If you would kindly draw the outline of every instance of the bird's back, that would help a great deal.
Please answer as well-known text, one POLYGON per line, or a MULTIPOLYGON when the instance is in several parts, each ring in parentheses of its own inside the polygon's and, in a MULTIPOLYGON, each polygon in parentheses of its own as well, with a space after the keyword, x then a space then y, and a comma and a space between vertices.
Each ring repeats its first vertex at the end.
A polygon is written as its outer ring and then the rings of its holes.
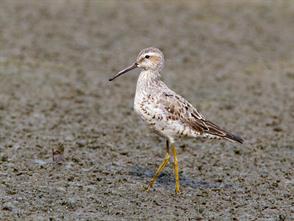
POLYGON ((206 120, 188 101, 167 87, 165 83, 158 78, 153 79, 146 75, 149 73, 141 73, 137 83, 137 87, 134 105, 135 110, 140 116, 149 126, 160 134, 172 140, 177 137, 198 137, 221 138, 236 141, 241 143, 244 141, 239 137, 232 134, 216 125, 210 121, 206 120))

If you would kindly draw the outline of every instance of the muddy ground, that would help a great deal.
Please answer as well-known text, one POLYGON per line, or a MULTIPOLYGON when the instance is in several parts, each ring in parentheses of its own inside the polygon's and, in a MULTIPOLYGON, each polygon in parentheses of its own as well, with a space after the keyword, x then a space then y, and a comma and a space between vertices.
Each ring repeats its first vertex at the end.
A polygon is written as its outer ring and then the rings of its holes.
POLYGON ((1 0, 0 12, 0 220, 122 220, 294 220, 294 40, 294 1, 223 1, 142 1, 67 1, 63 0, 43 1, 1 0), (197 139, 177 142, 180 167, 182 194, 177 196, 174 192, 174 177, 171 165, 166 169, 153 190, 148 193, 143 191, 164 156, 164 140, 149 132, 133 111, 133 101, 138 71, 133 72, 111 83, 106 80, 121 69, 132 62, 139 50, 149 46, 156 46, 163 50, 167 59, 163 77, 167 84, 190 101, 210 120, 243 136, 247 142, 242 145, 219 141, 202 141, 197 139), (64 145, 64 162, 60 164, 52 163, 52 149, 64 145))

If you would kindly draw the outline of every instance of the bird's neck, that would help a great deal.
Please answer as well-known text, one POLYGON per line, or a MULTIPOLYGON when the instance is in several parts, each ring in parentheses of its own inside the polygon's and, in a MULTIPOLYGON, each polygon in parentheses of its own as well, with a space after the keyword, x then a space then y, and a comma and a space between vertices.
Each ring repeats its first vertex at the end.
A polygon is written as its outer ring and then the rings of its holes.
POLYGON ((159 71, 147 70, 143 70, 140 74, 138 80, 137 84, 138 83, 148 83, 160 80, 160 78, 161 76, 159 71))
POLYGON ((153 87, 157 85, 160 80, 161 82, 160 77, 161 77, 160 72, 156 71, 148 70, 143 70, 140 74, 138 78, 136 91, 137 95, 139 93, 145 93, 150 89, 152 90, 153 87))

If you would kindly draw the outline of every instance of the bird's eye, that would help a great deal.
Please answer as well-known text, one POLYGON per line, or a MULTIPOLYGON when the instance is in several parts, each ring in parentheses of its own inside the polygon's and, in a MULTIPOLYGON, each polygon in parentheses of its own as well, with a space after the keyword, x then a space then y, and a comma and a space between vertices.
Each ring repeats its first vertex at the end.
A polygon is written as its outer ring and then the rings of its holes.
POLYGON ((150 58, 150 55, 146 55, 145 57, 146 59, 150 58))

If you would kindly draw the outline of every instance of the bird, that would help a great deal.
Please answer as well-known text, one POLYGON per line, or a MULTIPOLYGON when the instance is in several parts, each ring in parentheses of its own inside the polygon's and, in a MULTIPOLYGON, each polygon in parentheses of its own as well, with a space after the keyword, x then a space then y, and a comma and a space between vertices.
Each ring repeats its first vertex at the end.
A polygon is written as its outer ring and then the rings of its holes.
POLYGON ((223 139, 242 144, 244 141, 241 137, 230 132, 218 126, 204 117, 192 104, 172 90, 161 80, 161 73, 164 67, 165 60, 162 52, 159 48, 151 47, 141 50, 133 64, 117 73, 116 75, 109 79, 110 82, 122 75, 136 68, 140 68, 141 71, 137 81, 136 90, 134 101, 134 111, 140 116, 155 133, 166 139, 165 156, 161 164, 160 164, 145 191, 150 191, 154 186, 155 182, 170 160, 170 155, 173 154, 173 166, 175 177, 175 192, 180 193, 180 187, 179 170, 177 154, 175 143, 176 139, 189 138, 212 138, 223 139))

